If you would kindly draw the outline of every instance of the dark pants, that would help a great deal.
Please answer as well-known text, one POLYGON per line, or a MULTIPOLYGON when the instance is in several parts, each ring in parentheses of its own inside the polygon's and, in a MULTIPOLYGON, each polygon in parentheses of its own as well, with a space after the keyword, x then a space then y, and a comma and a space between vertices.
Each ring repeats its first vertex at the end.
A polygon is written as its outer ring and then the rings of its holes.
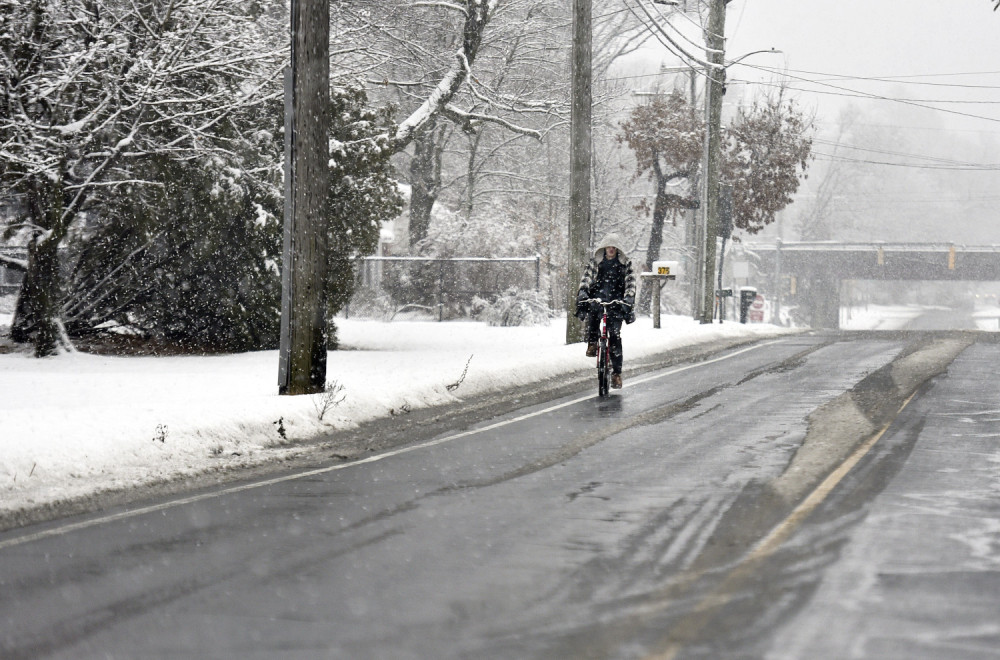
MULTIPOLYGON (((622 319, 609 316, 608 321, 609 346, 613 373, 620 374, 622 370, 623 358, 622 342, 620 332, 622 324, 622 319)), ((585 340, 589 343, 597 343, 600 338, 600 327, 601 312, 590 311, 585 328, 585 340)))

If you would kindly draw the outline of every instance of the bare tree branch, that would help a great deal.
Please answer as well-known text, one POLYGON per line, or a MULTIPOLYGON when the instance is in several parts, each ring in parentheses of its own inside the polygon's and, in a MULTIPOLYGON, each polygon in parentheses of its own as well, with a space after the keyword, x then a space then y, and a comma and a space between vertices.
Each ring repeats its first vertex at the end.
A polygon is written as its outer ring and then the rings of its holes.
POLYGON ((20 259, 0 253, 0 263, 9 269, 21 272, 26 272, 28 267, 28 261, 20 259))
POLYGON ((488 122, 497 124, 513 132, 523 135, 529 136, 541 140, 543 135, 540 131, 519 126, 502 118, 496 116, 464 111, 452 105, 448 105, 441 112, 461 125, 472 127, 472 122, 488 122))

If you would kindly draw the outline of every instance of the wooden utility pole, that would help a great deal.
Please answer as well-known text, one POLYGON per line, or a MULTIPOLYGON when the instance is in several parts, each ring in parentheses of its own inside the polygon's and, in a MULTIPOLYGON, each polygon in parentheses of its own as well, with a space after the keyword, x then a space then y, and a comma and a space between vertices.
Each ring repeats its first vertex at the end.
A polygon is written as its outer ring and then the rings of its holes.
POLYGON ((327 263, 326 199, 329 186, 329 4, 327 0, 291 0, 291 63, 285 73, 285 206, 279 382, 279 394, 295 395, 322 392, 326 384, 327 328, 325 291, 327 263))
MULTIPOLYGON (((703 220, 706 204, 701 192, 701 185, 700 180, 703 173, 698 168, 692 167, 693 173, 690 182, 692 190, 699 191, 699 207, 688 210, 688 218, 685 234, 685 244, 689 251, 685 259, 685 272, 689 273, 690 283, 690 300, 693 319, 701 319, 700 307, 703 300, 703 289, 701 285, 702 271, 701 266, 704 247, 704 225, 703 220)), ((694 67, 689 69, 690 103, 692 119, 695 119, 697 100, 697 77, 698 73, 694 67)), ((683 10, 687 10, 686 0, 683 10)), ((703 110, 702 115, 707 115, 703 110)))
POLYGON ((703 298, 701 323, 711 323, 713 319, 715 293, 713 283, 717 249, 716 242, 718 231, 719 183, 721 164, 721 119, 725 80, 724 57, 726 0, 710 0, 709 20, 705 38, 708 49, 708 62, 713 65, 707 69, 708 79, 706 86, 707 122, 707 160, 704 183, 705 215, 704 261, 702 271, 703 298))
POLYGON ((567 344, 583 341, 582 325, 573 315, 579 283, 589 258, 591 223, 591 177, 592 59, 591 0, 573 0, 573 35, 572 58, 570 156, 570 198, 567 261, 567 317, 566 338, 567 344))

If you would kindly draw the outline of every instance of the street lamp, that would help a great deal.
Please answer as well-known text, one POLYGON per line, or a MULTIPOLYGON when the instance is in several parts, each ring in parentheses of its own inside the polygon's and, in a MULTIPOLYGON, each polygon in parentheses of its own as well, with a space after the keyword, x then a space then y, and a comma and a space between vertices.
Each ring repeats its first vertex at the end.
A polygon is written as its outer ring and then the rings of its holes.
MULTIPOLYGON (((689 58, 705 67, 705 114, 706 134, 704 144, 700 206, 702 219, 696 240, 699 254, 693 296, 695 318, 704 323, 711 323, 714 316, 714 289, 712 285, 717 253, 716 239, 718 234, 719 176, 721 168, 721 125, 722 99, 727 68, 754 54, 765 52, 780 52, 773 49, 747 53, 726 64, 724 57, 725 44, 724 40, 726 5, 728 0, 709 0, 708 26, 704 29, 706 56, 705 62, 691 56, 681 49, 689 58)), ((677 0, 651 0, 655 4, 675 6, 680 4, 677 0)), ((694 68, 692 65, 692 98, 694 95, 694 68)))
POLYGON ((726 69, 755 53, 780 53, 774 49, 749 52, 726 64, 724 60, 724 42, 722 36, 725 29, 725 0, 712 0, 709 23, 706 38, 709 60, 713 67, 705 71, 707 76, 705 100, 706 128, 703 187, 701 194, 704 240, 701 246, 704 261, 700 270, 701 304, 699 311, 701 323, 711 323, 714 318, 715 293, 713 283, 717 254, 716 240, 719 233, 719 190, 721 163, 721 128, 722 98, 725 92, 726 69))
POLYGON ((726 64, 724 68, 728 69, 729 67, 738 63, 749 56, 757 54, 782 54, 784 51, 773 48, 765 49, 748 52, 734 60, 733 60, 726 64))

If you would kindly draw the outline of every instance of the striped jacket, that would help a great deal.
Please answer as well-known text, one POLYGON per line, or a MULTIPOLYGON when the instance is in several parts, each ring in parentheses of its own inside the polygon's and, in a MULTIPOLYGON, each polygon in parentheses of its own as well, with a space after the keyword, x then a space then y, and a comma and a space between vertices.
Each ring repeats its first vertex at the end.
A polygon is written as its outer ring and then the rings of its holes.
MULTIPOLYGON (((593 258, 587 266, 582 277, 578 291, 578 300, 596 297, 605 283, 598 281, 599 267, 605 256, 605 247, 614 246, 617 250, 617 260, 624 270, 623 282, 617 289, 611 292, 613 299, 619 298, 634 306, 636 291, 636 279, 631 261, 619 246, 621 243, 617 236, 609 235, 599 242, 593 258)), ((613 309, 609 308, 609 314, 632 317, 634 313, 631 309, 626 315, 613 309)), ((582 316, 587 310, 585 305, 582 309, 578 303, 577 316, 582 316)))

